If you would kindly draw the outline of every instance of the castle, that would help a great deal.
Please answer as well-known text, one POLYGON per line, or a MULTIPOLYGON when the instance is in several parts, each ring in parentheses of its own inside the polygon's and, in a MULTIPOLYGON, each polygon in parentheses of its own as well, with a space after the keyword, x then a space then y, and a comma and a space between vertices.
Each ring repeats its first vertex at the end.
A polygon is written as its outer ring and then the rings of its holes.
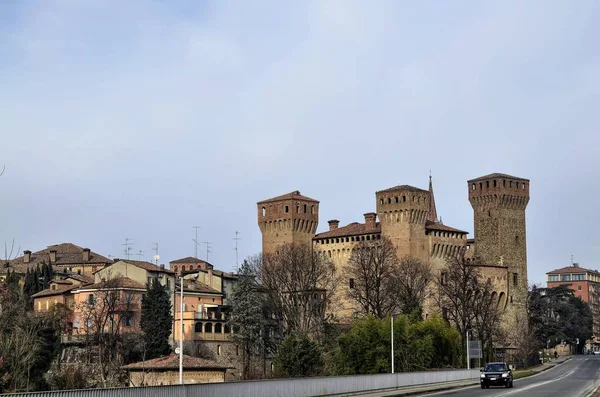
MULTIPOLYGON (((400 185, 376 192, 376 212, 364 213, 364 223, 354 222, 340 228, 338 220, 328 220, 329 230, 316 235, 319 218, 319 201, 305 196, 296 191, 257 203, 259 225, 262 235, 262 253, 277 253, 278 247, 287 243, 311 244, 314 251, 326 256, 340 269, 346 265, 356 244, 361 241, 377 240, 386 237, 395 245, 398 257, 411 256, 431 265, 436 278, 440 276, 440 270, 445 264, 447 258, 466 251, 466 258, 481 258, 480 272, 484 280, 490 279, 494 286, 494 295, 500 308, 514 319, 518 313, 523 312, 527 293, 526 219, 525 212, 529 199, 529 180, 504 174, 495 173, 467 181, 469 200, 474 212, 474 239, 468 239, 468 232, 445 225, 438 219, 431 177, 428 190, 406 185, 400 185)), ((337 313, 343 318, 351 316, 354 310, 352 303, 346 301, 337 313)), ((423 316, 428 317, 435 310, 427 304, 423 316)))

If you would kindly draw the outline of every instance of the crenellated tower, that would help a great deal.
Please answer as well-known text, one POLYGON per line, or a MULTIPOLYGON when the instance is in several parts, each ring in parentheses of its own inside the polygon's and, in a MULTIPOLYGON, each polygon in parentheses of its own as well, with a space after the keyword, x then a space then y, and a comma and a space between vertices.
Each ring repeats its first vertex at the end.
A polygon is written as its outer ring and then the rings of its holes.
POLYGON ((381 226, 382 236, 389 238, 395 246, 400 257, 406 255, 418 258, 427 263, 429 257, 425 237, 425 225, 430 215, 430 192, 409 185, 401 185, 384 190, 376 192, 377 212, 381 226))
POLYGON ((258 224, 262 234, 262 244, 263 254, 272 254, 276 253, 279 246, 290 243, 303 244, 312 244, 312 239, 315 235, 318 224, 318 213, 319 201, 313 199, 302 195, 298 190, 284 195, 261 201, 257 203, 258 215, 258 224))
POLYGON ((475 255, 481 259, 484 265, 501 265, 507 267, 508 303, 512 306, 520 306, 524 304, 527 296, 527 262, 526 239, 526 208, 530 199, 529 189, 530 180, 503 174, 495 173, 468 181, 469 200, 474 210, 474 223, 475 255))

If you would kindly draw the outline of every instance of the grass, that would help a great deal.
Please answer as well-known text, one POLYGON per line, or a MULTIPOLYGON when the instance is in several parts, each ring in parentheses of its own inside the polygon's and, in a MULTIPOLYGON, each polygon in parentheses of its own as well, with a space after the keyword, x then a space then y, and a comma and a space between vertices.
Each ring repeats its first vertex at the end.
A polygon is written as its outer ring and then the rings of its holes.
POLYGON ((529 370, 524 370, 514 371, 513 374, 513 379, 519 379, 527 377, 535 374, 536 372, 532 370, 528 369, 529 370))

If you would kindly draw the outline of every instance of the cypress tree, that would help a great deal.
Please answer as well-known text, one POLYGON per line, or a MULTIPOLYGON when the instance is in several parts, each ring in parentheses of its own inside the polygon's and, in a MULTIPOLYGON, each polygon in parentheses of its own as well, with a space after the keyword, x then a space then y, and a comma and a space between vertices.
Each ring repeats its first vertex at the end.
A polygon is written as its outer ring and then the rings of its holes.
POLYGON ((146 359, 151 359, 167 355, 172 351, 168 341, 171 331, 173 318, 171 314, 171 306, 169 294, 165 287, 156 282, 152 282, 147 288, 147 293, 142 302, 142 310, 140 323, 146 348, 146 359))
POLYGON ((36 292, 33 292, 34 288, 33 284, 33 274, 28 267, 27 270, 25 277, 23 291, 23 295, 25 303, 27 309, 30 310, 33 308, 32 300, 31 296, 36 292))

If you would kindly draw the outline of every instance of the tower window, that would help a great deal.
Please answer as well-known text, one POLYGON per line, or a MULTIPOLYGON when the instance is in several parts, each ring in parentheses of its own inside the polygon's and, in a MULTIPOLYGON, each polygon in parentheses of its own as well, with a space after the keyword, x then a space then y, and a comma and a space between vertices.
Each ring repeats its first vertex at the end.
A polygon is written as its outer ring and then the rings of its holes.
POLYGON ((263 218, 266 214, 266 208, 264 207, 262 207, 262 210, 261 210, 263 218))
POLYGON ((523 183, 522 186, 522 190, 525 190, 525 183, 523 183))
POLYGON ((476 190, 476 185, 474 182, 472 185, 472 190, 476 190))
POLYGON ((513 186, 513 181, 510 181, 509 183, 509 187, 512 188, 513 186))
POLYGON ((349 288, 353 289, 354 287, 355 289, 355 282, 354 278, 350 278, 349 281, 349 288))
POLYGON ((380 199, 380 204, 383 205, 384 204, 384 200, 382 199, 380 199))
POLYGON ((493 187, 496 188, 497 186, 497 181, 495 180, 493 180, 493 187))
POLYGON ((514 286, 518 285, 518 275, 517 273, 513 273, 513 285, 516 285, 514 286))
POLYGON ((311 208, 311 214, 314 214, 314 205, 312 205, 311 208))
POLYGON ((391 204, 391 198, 388 198, 387 201, 388 204, 391 204))
POLYGON ((289 211, 289 206, 286 205, 284 208, 285 213, 288 213, 289 211))
POLYGON ((402 196, 402 201, 405 202, 406 202, 406 196, 402 196))
POLYGON ((399 198, 397 197, 395 197, 395 203, 398 203, 399 202, 399 198))
POLYGON ((301 206, 297 205, 297 213, 300 213, 300 207, 301 206))
POLYGON ((518 234, 515 238, 515 243, 518 244, 519 244, 519 238, 518 234))
POLYGON ((486 188, 489 188, 490 187, 489 182, 490 181, 486 181, 486 188))
POLYGON ((307 206, 308 205, 304 204, 304 213, 307 213, 307 206))
POLYGON ((503 187, 506 187, 506 180, 503 180, 503 187))
POLYGON ((483 184, 481 181, 479 184, 479 189, 482 190, 483 188, 483 184))
POLYGON ((488 216, 491 217, 491 210, 488 210, 488 216))

